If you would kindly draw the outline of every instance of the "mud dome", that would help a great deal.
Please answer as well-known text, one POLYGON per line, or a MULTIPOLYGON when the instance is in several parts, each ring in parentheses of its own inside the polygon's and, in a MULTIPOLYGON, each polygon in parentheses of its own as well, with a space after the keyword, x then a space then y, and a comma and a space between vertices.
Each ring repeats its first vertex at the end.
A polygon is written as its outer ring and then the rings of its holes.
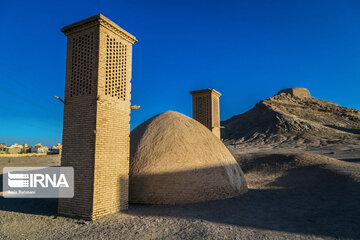
POLYGON ((129 202, 134 203, 157 204, 172 204, 191 203, 232 197, 248 191, 243 172, 232 155, 221 141, 202 124, 180 113, 170 111, 158 115, 148 120, 133 130, 130 137, 131 143, 129 197, 129 202))

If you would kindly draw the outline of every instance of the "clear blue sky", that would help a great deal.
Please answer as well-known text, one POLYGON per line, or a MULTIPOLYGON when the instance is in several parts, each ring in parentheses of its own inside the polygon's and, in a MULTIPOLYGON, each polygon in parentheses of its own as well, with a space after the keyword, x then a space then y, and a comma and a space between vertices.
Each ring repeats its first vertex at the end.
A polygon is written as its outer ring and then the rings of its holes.
POLYGON ((131 124, 133 128, 153 115, 169 110, 174 110, 191 116, 191 96, 188 91, 213 87, 224 95, 220 98, 221 120, 249 110, 257 101, 271 96, 283 88, 296 87, 307 87, 312 95, 348 107, 360 109, 360 1, 287 1, 174 1, 91 1, 10 1, 0 0, 0 25, 1 29, 0 46, 0 141, 8 145, 16 142, 34 144, 38 142, 48 145, 61 142, 63 106, 53 95, 64 96, 66 37, 60 32, 60 28, 79 20, 101 13, 135 36, 139 41, 133 49, 132 104, 141 105, 141 109, 131 113, 131 124))

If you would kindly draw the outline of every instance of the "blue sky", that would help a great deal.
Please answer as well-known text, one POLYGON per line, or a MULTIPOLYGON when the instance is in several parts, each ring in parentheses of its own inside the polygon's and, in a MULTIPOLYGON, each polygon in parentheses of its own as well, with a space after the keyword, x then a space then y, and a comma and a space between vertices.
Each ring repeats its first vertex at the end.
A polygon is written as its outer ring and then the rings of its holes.
POLYGON ((340 105, 360 109, 360 1, 253 1, 130 1, 64 1, 0 1, 0 25, 2 33, 0 39, 0 141, 8 145, 16 142, 34 144, 39 142, 49 145, 61 142, 63 105, 53 95, 64 96, 66 38, 60 31, 61 27, 94 15, 101 13, 135 36, 139 41, 133 48, 132 104, 141 105, 141 109, 131 112, 131 124, 132 128, 154 115, 171 109, 191 116, 191 96, 188 91, 213 87, 224 95, 220 98, 221 121, 251 109, 259 100, 272 96, 282 89, 292 87, 307 87, 313 96, 334 102, 340 105))

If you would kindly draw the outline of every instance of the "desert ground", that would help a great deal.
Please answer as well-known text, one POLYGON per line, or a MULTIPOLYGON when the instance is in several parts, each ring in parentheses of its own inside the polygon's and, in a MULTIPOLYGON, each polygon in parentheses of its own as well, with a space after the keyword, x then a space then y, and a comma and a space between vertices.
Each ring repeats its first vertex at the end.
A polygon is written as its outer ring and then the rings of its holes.
MULTIPOLYGON (((57 216, 57 199, 12 199, 0 198, 0 239, 360 239, 360 147, 355 145, 333 146, 329 148, 313 149, 290 148, 285 146, 275 148, 269 147, 256 147, 243 149, 235 144, 228 147, 243 169, 250 190, 246 193, 233 198, 193 204, 175 205, 140 205, 130 204, 128 210, 121 213, 108 216, 93 222, 57 216)), ((39 157, 0 158, 0 167, 9 166, 59 166, 59 156, 37 156, 39 157)))

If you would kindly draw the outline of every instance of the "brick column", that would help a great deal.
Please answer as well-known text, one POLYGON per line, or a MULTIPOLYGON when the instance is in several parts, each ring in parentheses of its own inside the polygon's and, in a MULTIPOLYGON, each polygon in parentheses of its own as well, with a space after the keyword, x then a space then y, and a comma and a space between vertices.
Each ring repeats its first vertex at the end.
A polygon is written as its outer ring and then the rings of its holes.
POLYGON ((75 182, 74 199, 59 199, 58 213, 62 215, 93 220, 108 214, 117 212, 123 209, 127 209, 128 199, 129 153, 130 116, 132 45, 136 42, 136 38, 105 17, 100 14, 62 28, 62 32, 68 37, 67 50, 63 131, 63 145, 61 161, 61 166, 74 166, 75 182))

